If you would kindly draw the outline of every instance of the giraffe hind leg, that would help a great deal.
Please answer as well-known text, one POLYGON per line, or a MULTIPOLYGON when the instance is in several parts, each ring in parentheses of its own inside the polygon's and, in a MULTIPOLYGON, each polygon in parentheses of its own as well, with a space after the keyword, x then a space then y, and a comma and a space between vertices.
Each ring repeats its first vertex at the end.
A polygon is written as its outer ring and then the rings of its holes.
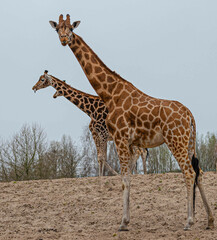
POLYGON ((115 175, 119 175, 107 162, 106 160, 104 163, 106 168, 113 174, 115 175))
POLYGON ((130 152, 131 156, 130 169, 131 173, 134 174, 132 173, 138 174, 137 169, 137 160, 138 160, 141 153, 140 154, 140 150, 139 148, 134 146, 130 146, 130 152))
POLYGON ((213 229, 214 227, 214 218, 213 216, 207 200, 205 194, 204 189, 202 183, 202 175, 201 173, 198 177, 197 184, 198 187, 201 195, 201 197, 203 201, 204 206, 207 213, 208 218, 208 222, 207 229, 213 229))
POLYGON ((210 208, 207 200, 205 194, 202 183, 202 172, 200 168, 199 167, 199 161, 193 154, 192 159, 192 165, 194 170, 196 174, 196 176, 194 186, 194 191, 193 206, 195 211, 195 194, 196 186, 198 186, 204 206, 206 210, 208 218, 208 222, 207 229, 211 229, 214 228, 214 219, 210 208))
POLYGON ((184 230, 189 230, 194 223, 194 221, 193 216, 194 218, 193 209, 193 201, 194 185, 196 173, 195 173, 190 160, 189 159, 188 149, 187 145, 186 147, 181 146, 175 141, 168 142, 166 138, 165 141, 167 144, 170 150, 177 161, 181 169, 184 176, 186 186, 187 190, 187 222, 184 228, 184 230))
POLYGON ((189 230, 194 223, 194 213, 193 209, 194 203, 194 187, 195 175, 196 175, 191 168, 190 166, 189 169, 185 170, 184 173, 185 180, 187 189, 187 211, 188 213, 187 222, 184 228, 184 230, 189 230))

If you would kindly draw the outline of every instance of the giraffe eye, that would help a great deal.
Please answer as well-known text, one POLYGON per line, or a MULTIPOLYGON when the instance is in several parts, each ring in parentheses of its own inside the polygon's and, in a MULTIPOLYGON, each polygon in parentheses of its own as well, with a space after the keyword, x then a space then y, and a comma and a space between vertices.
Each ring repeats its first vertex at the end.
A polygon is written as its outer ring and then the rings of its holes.
POLYGON ((56 32, 60 31, 58 30, 60 29, 56 29, 56 32))
POLYGON ((42 82, 44 82, 44 79, 41 79, 42 82))

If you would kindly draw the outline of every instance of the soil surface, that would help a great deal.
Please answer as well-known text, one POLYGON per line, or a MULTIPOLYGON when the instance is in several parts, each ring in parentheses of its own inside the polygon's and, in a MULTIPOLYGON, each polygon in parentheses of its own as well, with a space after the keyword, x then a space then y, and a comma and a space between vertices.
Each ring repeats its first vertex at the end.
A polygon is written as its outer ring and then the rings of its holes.
MULTIPOLYGON (((24 240, 29 239, 39 240, 54 239, 102 240, 155 239, 168 239, 217 240, 217 226, 212 230, 206 230, 207 218, 205 210, 198 190, 197 189, 195 223, 190 231, 184 231, 183 228, 186 222, 187 213, 186 200, 186 189, 183 178, 181 173, 168 173, 164 174, 132 175, 131 179, 131 188, 130 205, 131 219, 128 232, 118 232, 119 227, 122 215, 122 195, 121 176, 109 177, 99 177, 72 179, 44 180, 2 183, 0 183, 0 239, 4 240, 11 239, 20 239, 24 240)), ((210 172, 204 174, 204 186, 207 198, 215 218, 217 220, 217 174, 210 172)))

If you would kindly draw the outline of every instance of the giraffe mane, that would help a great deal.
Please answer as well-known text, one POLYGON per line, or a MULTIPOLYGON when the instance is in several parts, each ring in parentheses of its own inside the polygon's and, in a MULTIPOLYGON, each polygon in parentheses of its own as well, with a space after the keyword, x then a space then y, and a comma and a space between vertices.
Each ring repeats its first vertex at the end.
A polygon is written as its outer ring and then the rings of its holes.
POLYGON ((113 75, 114 75, 122 81, 126 83, 132 87, 132 88, 141 93, 142 93, 142 94, 147 96, 147 94, 145 94, 140 90, 136 87, 130 82, 121 77, 121 76, 114 71, 113 71, 105 65, 105 64, 98 56, 91 48, 88 44, 86 44, 84 40, 78 35, 74 33, 78 38, 79 36, 79 38, 84 45, 85 43, 85 45, 88 49, 94 56, 101 65, 105 68, 113 75))
POLYGON ((58 82, 61 82, 64 86, 69 87, 73 89, 77 92, 82 94, 83 95, 87 96, 88 97, 95 98, 96 99, 100 97, 93 95, 92 95, 81 91, 71 86, 65 82, 57 78, 52 75, 48 75, 53 78, 58 82))
MULTIPOLYGON (((84 43, 89 50, 95 57, 101 65, 107 69, 112 75, 114 75, 122 81, 128 84, 134 89, 143 94, 145 94, 137 88, 130 82, 121 77, 121 76, 114 71, 113 71, 105 65, 103 61, 99 58, 97 54, 90 48, 88 44, 86 44, 84 40, 78 35, 74 33, 72 34, 74 34, 84 43)), ((70 15, 68 14, 67 13, 66 18, 65 22, 63 19, 63 15, 61 14, 59 18, 59 26, 60 24, 62 28, 65 23, 65 26, 71 26, 70 21, 70 15)))

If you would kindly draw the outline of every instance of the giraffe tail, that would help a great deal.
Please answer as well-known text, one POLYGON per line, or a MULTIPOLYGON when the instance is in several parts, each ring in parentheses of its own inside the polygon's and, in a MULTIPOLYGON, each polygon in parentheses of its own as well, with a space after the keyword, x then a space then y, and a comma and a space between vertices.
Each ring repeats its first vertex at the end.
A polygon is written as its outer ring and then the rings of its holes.
POLYGON ((145 148, 147 153, 146 159, 147 158, 148 160, 149 154, 150 156, 148 148, 145 148))
POLYGON ((194 185, 193 190, 193 208, 195 212, 195 207, 196 191, 196 187, 198 179, 200 172, 199 164, 199 160, 193 155, 192 160, 192 165, 194 170, 196 174, 194 185))

